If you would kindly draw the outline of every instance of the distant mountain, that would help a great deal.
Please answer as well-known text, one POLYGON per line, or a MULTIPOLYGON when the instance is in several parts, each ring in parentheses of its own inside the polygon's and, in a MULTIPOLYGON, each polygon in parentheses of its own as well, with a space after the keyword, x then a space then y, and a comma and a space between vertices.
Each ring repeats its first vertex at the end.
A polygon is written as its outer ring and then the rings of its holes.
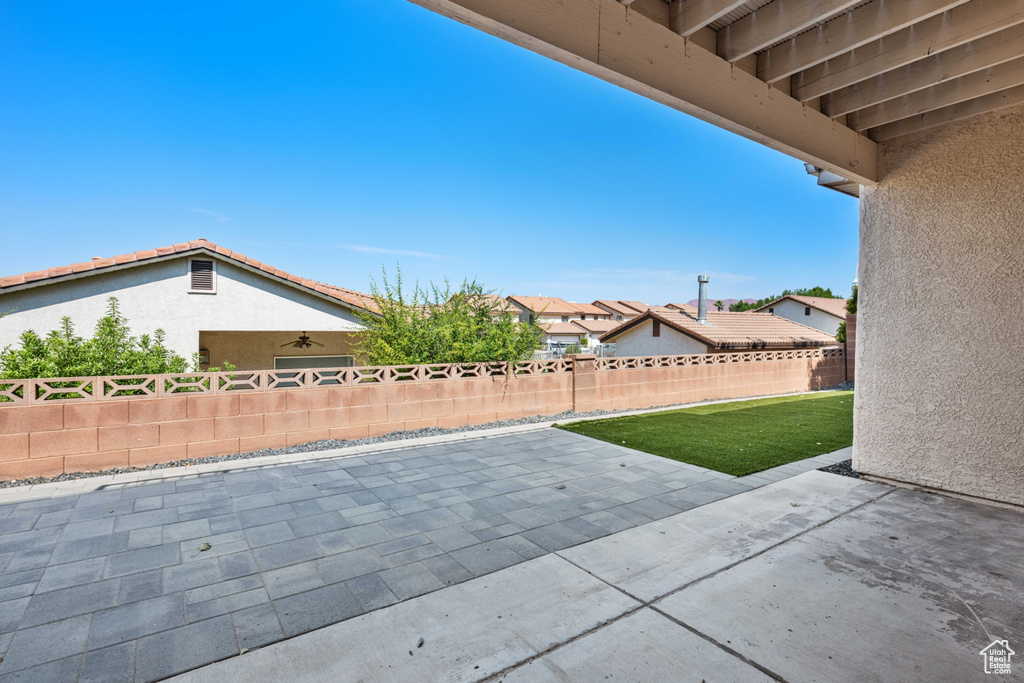
MULTIPOLYGON (((740 300, 731 298, 729 299, 721 299, 723 306, 723 311, 728 311, 730 306, 741 301, 748 303, 756 303, 757 300, 753 299, 744 299, 740 300)), ((712 311, 717 310, 714 302, 718 300, 709 297, 708 302, 708 309, 712 311)), ((699 304, 699 299, 693 299, 687 303, 696 308, 699 304)))

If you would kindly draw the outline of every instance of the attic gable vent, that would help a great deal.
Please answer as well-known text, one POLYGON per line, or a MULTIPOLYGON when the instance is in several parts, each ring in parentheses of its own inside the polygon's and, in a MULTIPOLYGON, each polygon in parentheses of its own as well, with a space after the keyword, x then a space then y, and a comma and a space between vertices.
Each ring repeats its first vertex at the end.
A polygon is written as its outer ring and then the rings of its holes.
POLYGON ((214 264, 212 260, 201 260, 195 259, 190 261, 190 291, 201 292, 215 292, 214 281, 214 264))

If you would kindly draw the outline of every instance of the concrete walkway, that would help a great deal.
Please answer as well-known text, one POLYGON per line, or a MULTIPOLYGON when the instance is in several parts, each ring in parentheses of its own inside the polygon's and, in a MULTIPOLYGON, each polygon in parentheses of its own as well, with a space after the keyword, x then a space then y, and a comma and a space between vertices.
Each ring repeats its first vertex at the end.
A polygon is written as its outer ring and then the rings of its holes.
POLYGON ((450 681, 771 681, 961 681, 986 680, 979 651, 995 639, 1009 638, 1012 648, 1024 640, 1024 542, 1021 513, 817 472, 808 473, 545 556, 200 669, 174 679, 179 683, 445 680, 450 681))
MULTIPOLYGON (((242 461, 0 490, 0 680, 153 681, 392 605, 749 490, 771 479, 794 475, 794 464, 761 475, 761 479, 735 478, 552 428, 386 449, 346 457, 345 452, 287 455, 266 466, 242 461)), ((801 471, 844 459, 846 454, 830 454, 795 465, 801 471)))

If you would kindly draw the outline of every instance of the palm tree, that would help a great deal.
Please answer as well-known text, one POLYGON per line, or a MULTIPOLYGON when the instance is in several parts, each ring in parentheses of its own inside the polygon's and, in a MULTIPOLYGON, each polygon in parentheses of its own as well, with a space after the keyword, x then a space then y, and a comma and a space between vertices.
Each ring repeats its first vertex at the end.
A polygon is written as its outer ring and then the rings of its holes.
POLYGON ((714 304, 719 312, 723 311, 724 306, 723 302, 720 300, 715 300, 714 304))

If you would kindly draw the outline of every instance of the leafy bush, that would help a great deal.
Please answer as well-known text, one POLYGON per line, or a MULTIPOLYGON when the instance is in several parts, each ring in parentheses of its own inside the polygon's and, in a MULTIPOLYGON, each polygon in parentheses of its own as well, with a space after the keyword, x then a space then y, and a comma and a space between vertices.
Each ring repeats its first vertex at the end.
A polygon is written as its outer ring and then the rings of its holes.
POLYGON ((518 311, 501 305, 501 301, 476 281, 464 281, 457 291, 453 291, 448 281, 441 287, 431 283, 426 289, 416 285, 410 295, 403 287, 400 269, 393 284, 384 270, 380 285, 371 279, 371 291, 377 312, 362 314, 362 321, 367 330, 360 335, 359 351, 369 365, 433 364, 516 361, 528 359, 539 346, 543 333, 533 322, 519 322, 518 311))
POLYGON ((137 338, 131 335, 127 320, 120 311, 115 296, 108 299, 107 314, 98 321, 93 337, 89 339, 76 335, 73 323, 69 317, 62 318, 61 327, 41 338, 34 330, 27 330, 20 335, 20 348, 7 347, 0 354, 0 378, 38 378, 152 374, 189 372, 187 361, 164 346, 165 335, 163 330, 157 329, 152 336, 144 334, 137 338))

